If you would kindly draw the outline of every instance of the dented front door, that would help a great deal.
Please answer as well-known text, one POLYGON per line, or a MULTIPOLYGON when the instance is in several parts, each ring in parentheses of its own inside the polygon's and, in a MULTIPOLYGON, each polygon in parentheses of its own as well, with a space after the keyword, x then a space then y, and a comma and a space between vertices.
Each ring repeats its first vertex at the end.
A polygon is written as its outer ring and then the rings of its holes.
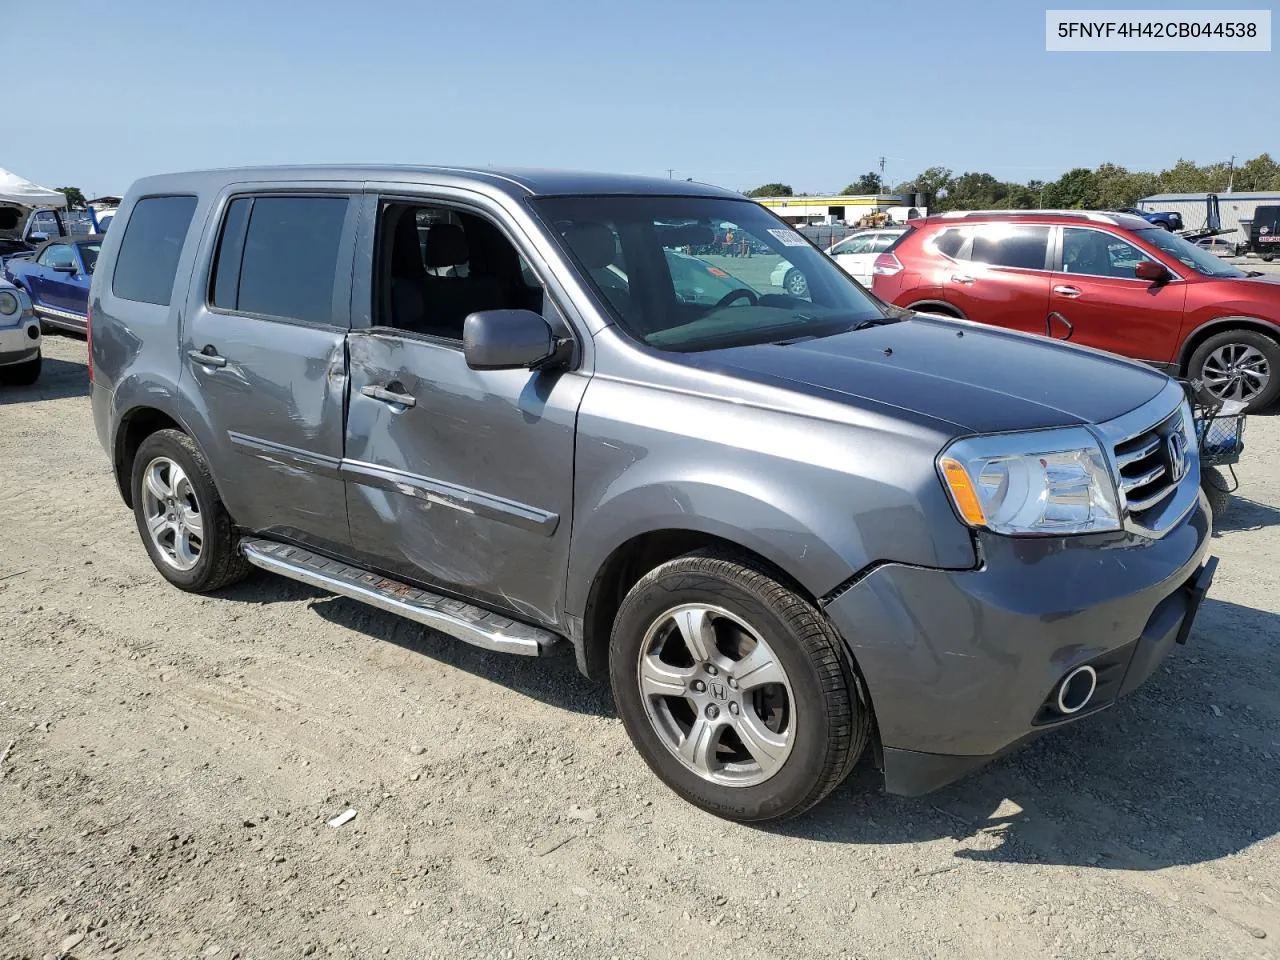
POLYGON ((580 373, 520 370, 476 371, 467 367, 460 343, 384 328, 353 332, 348 340, 350 378, 345 458, 342 465, 353 545, 379 568, 505 609, 524 620, 559 625, 570 534, 575 419, 587 378, 580 373))

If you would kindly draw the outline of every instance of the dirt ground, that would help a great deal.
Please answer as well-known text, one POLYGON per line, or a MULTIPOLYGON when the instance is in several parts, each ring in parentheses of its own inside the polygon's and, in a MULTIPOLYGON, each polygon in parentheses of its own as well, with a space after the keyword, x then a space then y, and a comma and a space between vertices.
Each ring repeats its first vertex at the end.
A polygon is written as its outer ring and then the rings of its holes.
POLYGON ((632 751, 606 691, 579 678, 569 657, 535 661, 481 652, 349 601, 262 574, 214 598, 181 594, 153 572, 91 428, 82 339, 50 336, 45 373, 35 388, 0 390, 0 751, 13 744, 0 763, 0 958, 102 957, 695 958, 1245 958, 1280 957, 1280 515, 1279 416, 1251 418, 1238 498, 1214 542, 1222 565, 1188 646, 1177 649, 1148 685, 1112 710, 1044 739, 941 792, 921 799, 888 798, 866 766, 810 815, 775 828, 737 827, 696 811, 663 788, 632 751), (357 817, 337 829, 326 822, 351 808, 357 817))

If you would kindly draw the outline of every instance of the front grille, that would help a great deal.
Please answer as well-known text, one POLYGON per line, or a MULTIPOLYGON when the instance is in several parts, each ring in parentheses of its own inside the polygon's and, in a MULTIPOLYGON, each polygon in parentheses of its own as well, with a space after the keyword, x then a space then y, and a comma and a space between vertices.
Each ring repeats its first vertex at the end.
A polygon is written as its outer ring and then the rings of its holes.
POLYGON ((1142 525, 1148 514, 1156 510, 1177 490, 1179 483, 1189 472, 1190 459, 1196 452, 1187 448, 1181 409, 1177 409, 1153 427, 1116 445, 1114 451, 1120 489, 1124 496, 1130 518, 1142 525), (1181 463, 1175 463, 1173 457, 1175 452, 1168 438, 1173 434, 1182 434, 1183 450, 1181 463))

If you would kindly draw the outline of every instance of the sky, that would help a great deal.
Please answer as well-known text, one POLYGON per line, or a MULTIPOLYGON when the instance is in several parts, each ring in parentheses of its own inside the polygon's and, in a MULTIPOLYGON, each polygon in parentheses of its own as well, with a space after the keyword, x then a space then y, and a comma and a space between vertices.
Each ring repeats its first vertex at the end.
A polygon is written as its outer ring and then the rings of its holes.
MULTIPOLYGON (((109 0, 0 0, 0 30, 9 59, 0 134, 0 166, 47 186, 79 186, 87 195, 120 194, 139 176, 186 169, 265 163, 369 162, 574 168, 688 178, 741 190, 775 180, 809 193, 838 190, 885 159, 886 180, 900 183, 928 166, 989 172, 1004 180, 1053 179, 1069 168, 1108 162, 1157 171, 1185 158, 1201 163, 1279 152, 1280 110, 1272 93, 1278 53, 1046 53, 1044 7, 1022 0, 869 3, 819 0, 682 0, 513 2, 509 0, 109 0)), ((1160 0, 1162 9, 1264 7, 1263 3, 1160 0)))

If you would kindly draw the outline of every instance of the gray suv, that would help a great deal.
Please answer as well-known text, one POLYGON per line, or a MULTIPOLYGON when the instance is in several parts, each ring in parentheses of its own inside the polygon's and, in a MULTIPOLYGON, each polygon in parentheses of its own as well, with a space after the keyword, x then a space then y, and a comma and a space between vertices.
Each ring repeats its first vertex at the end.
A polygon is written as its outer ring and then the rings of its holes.
POLYGON ((589 174, 398 167, 300 167, 191 173, 148 178, 133 185, 104 241, 90 296, 90 370, 95 424, 144 545, 162 576, 183 590, 214 591, 259 567, 369 604, 487 649, 538 657, 568 645, 585 675, 609 678, 624 727, 652 770, 685 799, 723 817, 756 822, 796 814, 819 802, 869 752, 892 793, 917 794, 944 785, 1020 741, 1099 711, 1144 681, 1176 642, 1184 642, 1214 569, 1189 409, 1180 385, 1151 369, 1096 351, 882 305, 782 220, 737 194, 698 184, 589 174), (806 276, 803 296, 769 282, 784 259, 806 276), (714 242, 724 228, 749 241, 751 257, 728 257, 714 242))

